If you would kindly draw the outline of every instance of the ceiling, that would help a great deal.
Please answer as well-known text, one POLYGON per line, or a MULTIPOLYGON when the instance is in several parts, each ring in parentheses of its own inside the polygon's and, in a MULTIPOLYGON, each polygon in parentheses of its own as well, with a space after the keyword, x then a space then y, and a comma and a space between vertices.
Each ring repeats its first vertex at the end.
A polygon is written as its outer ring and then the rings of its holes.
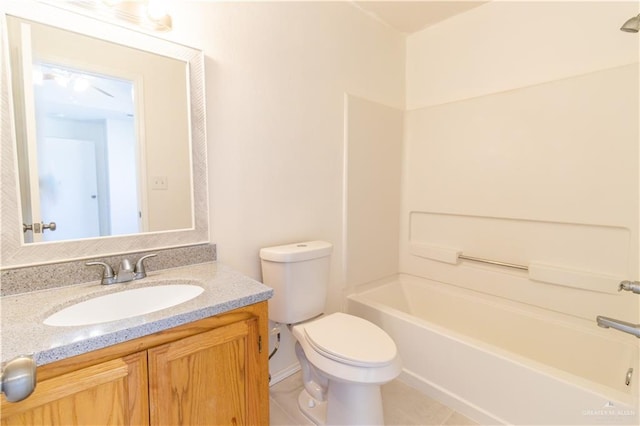
POLYGON ((383 1, 370 0, 366 1, 353 1, 354 4, 400 32, 408 34, 419 31, 427 27, 450 17, 486 3, 488 1, 469 1, 459 0, 437 1, 383 1))

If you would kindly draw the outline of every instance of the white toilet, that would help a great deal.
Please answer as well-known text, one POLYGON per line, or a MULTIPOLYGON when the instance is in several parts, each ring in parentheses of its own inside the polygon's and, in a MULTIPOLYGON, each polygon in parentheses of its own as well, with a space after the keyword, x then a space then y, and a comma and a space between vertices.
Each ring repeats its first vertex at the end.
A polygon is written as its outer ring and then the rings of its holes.
POLYGON ((293 335, 297 339, 296 352, 302 371, 304 388, 298 399, 300 410, 314 423, 320 425, 384 425, 380 385, 395 379, 401 372, 401 362, 394 342, 382 329, 364 319, 343 313, 323 315, 329 279, 331 244, 323 241, 311 241, 260 249, 260 256, 264 283, 274 289, 274 297, 269 300, 269 319, 275 322, 289 325, 293 335))

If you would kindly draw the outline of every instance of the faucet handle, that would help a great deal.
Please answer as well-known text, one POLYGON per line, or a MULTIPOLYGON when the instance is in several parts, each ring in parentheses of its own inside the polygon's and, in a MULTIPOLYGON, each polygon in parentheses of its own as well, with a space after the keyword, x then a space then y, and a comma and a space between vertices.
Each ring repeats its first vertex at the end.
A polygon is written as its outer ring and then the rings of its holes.
POLYGON ((138 279, 145 278, 146 276, 146 272, 145 267, 143 261, 148 258, 157 256, 157 254, 150 254, 140 258, 136 263, 134 271, 134 279, 138 279))
POLYGON ((103 285, 115 283, 115 275, 113 270, 111 266, 106 263, 97 261, 89 262, 85 263, 86 266, 92 266, 96 265, 103 266, 104 268, 102 280, 101 282, 103 285))

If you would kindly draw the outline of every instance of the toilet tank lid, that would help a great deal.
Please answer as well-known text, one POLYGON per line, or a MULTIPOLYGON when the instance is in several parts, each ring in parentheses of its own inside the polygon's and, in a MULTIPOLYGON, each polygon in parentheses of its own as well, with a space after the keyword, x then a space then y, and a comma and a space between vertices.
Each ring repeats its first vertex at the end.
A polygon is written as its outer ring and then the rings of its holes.
POLYGON ((329 256, 332 251, 332 244, 328 242, 318 240, 314 241, 303 242, 264 248, 260 249, 260 259, 276 262, 296 262, 314 259, 329 256))

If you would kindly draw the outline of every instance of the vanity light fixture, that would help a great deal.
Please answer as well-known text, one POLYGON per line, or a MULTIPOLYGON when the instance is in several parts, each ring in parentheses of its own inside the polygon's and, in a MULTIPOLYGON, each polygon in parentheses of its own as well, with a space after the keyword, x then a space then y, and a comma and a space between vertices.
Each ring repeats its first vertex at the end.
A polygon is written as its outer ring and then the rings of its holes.
POLYGON ((168 13, 169 7, 169 0, 146 0, 146 16, 149 21, 155 25, 158 31, 169 31, 172 27, 172 21, 171 17, 168 13))
POLYGON ((73 89, 77 92, 83 92, 87 90, 91 85, 89 81, 86 78, 80 77, 74 81, 73 89))
POLYGON ((90 11, 90 15, 103 17, 113 20, 123 21, 148 30, 165 32, 172 30, 172 19, 168 12, 170 0, 68 0, 64 1, 56 0, 39 0, 41 1, 59 7, 75 9, 80 8, 86 11, 90 11))
POLYGON ((168 0, 147 0, 147 4, 146 9, 147 15, 151 20, 156 21, 160 21, 164 19, 168 16, 168 0))
POLYGON ((114 95, 98 87, 92 81, 96 78, 88 74, 68 69, 56 68, 44 63, 34 64, 33 71, 33 81, 34 85, 43 86, 48 81, 55 82, 59 87, 73 89, 74 92, 82 93, 91 88, 101 93, 106 96, 113 98, 114 95))

